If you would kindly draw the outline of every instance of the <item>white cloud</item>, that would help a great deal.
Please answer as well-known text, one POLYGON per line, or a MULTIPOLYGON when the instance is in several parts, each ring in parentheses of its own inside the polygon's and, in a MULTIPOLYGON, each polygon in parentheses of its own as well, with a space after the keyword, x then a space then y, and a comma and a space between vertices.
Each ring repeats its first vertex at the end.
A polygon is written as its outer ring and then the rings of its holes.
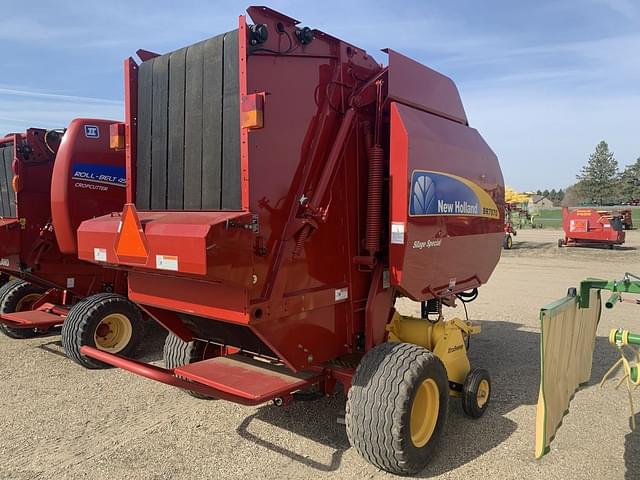
POLYGON ((119 120, 123 119, 123 107, 122 102, 97 98, 81 97, 42 92, 14 89, 0 88, 0 136, 10 131, 23 130, 30 127, 47 128, 65 128, 73 118, 87 117, 119 120))

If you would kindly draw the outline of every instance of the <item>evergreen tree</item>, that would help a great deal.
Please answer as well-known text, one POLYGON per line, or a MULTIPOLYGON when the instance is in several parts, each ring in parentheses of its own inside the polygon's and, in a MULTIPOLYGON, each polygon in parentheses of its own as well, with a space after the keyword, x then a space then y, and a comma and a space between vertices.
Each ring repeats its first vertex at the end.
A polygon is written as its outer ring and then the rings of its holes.
POLYGON ((621 199, 626 202, 631 200, 640 199, 640 156, 634 164, 628 165, 620 175, 620 189, 621 199))
POLYGON ((591 154, 587 163, 581 170, 577 177, 579 181, 576 185, 582 196, 599 205, 617 200, 616 183, 616 179, 618 176, 618 165, 613 153, 609 151, 608 145, 605 141, 601 141, 596 147, 594 153, 591 154))

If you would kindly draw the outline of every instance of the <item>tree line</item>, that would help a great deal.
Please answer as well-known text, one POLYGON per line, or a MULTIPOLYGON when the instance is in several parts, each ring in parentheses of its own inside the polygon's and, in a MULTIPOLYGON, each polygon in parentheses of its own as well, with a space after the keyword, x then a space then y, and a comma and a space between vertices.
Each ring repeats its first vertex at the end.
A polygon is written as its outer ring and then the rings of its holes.
POLYGON ((557 190, 553 189, 549 191, 546 189, 542 191, 540 190, 535 191, 537 195, 545 197, 552 201, 555 204, 560 204, 563 200, 566 192, 562 189, 557 190))
POLYGON ((565 190, 537 191, 537 194, 546 196, 556 204, 560 204, 564 206, 576 206, 582 204, 604 205, 623 204, 637 204, 640 200, 640 156, 635 162, 621 170, 613 153, 609 149, 607 142, 600 141, 586 163, 576 176, 577 182, 565 190))

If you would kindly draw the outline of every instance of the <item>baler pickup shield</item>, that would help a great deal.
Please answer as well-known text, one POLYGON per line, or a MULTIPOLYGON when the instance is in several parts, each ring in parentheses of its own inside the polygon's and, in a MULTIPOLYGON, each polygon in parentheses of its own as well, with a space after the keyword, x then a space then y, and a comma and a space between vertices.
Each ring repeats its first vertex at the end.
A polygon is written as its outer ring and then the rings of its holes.
POLYGON ((540 316, 541 339, 540 344, 540 384, 536 415, 536 428, 535 451, 536 458, 540 458, 549 451, 549 446, 561 424, 576 390, 590 379, 597 326, 600 318, 601 306, 600 290, 591 289, 589 293, 589 307, 580 308, 580 295, 570 295, 541 309, 540 316))

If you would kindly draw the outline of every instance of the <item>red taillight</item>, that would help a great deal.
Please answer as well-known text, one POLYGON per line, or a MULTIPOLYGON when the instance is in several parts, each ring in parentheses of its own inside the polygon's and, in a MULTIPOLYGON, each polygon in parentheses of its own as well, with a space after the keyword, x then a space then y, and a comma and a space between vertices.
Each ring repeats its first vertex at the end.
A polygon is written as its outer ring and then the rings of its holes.
POLYGON ((244 95, 241 100, 241 125, 243 128, 256 129, 263 127, 263 117, 264 95, 265 94, 260 93, 244 95))
POLYGON ((110 148, 116 150, 121 150, 125 148, 125 125, 122 123, 110 124, 110 148))

